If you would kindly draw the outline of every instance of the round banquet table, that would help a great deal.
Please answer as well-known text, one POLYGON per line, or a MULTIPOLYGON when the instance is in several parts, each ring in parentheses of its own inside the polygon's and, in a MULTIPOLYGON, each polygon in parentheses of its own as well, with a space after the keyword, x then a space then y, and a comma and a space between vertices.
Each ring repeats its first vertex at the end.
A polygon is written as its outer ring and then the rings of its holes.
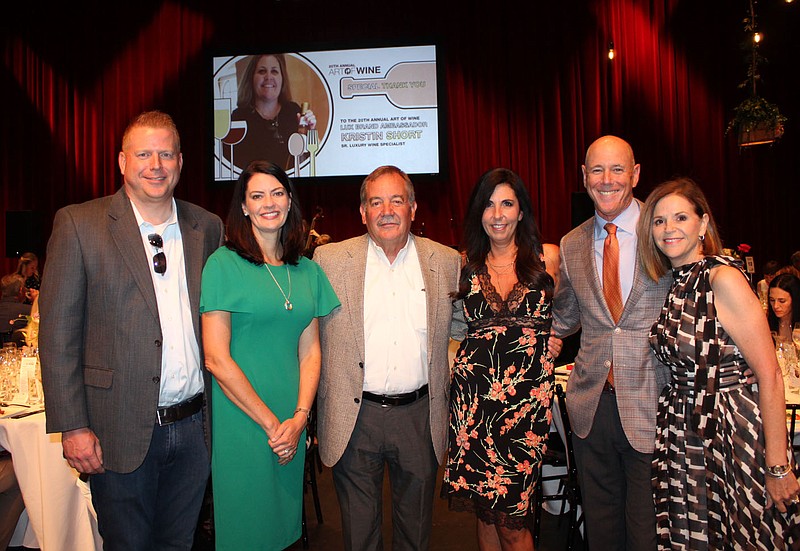
MULTIPOLYGON (((11 453, 14 468, 26 508, 29 524, 38 545, 44 551, 102 550, 102 540, 98 534, 96 518, 91 502, 88 486, 78 478, 78 473, 63 459, 60 434, 45 434, 45 412, 15 418, 14 415, 36 411, 37 407, 25 408, 17 406, 2 407, 4 413, 0 418, 0 446, 11 453)), ((26 547, 33 545, 27 535, 24 541, 26 547)))

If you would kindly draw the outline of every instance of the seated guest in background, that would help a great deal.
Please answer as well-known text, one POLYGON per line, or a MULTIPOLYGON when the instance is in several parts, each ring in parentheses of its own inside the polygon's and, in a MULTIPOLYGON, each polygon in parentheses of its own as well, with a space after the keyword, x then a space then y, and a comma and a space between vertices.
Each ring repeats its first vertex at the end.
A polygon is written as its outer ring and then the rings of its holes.
POLYGON ((791 265, 799 274, 800 272, 800 251, 796 251, 791 255, 790 260, 791 265))
POLYGON ((217 550, 284 549, 300 538, 305 450, 305 430, 317 388, 321 360, 318 320, 340 304, 327 278, 318 265, 302 255, 305 242, 300 204, 290 181, 282 169, 266 161, 254 161, 243 171, 236 184, 227 219, 227 242, 210 257, 203 272, 201 302, 203 341, 207 368, 212 375, 212 476, 217 550))
POLYGON ((38 257, 33 253, 27 252, 22 254, 19 260, 16 273, 22 275, 25 280, 26 294, 25 302, 31 305, 38 294, 40 286, 40 279, 38 269, 38 257))
POLYGON ((783 380, 763 312, 738 261, 718 255, 722 249, 717 229, 704 194, 692 180, 684 178, 657 185, 646 201, 636 230, 642 242, 638 255, 647 274, 656 281, 672 269, 673 282, 660 316, 650 332, 650 343, 658 358, 671 369, 671 380, 659 399, 657 439, 653 460, 653 476, 659 548, 665 549, 756 549, 771 550, 796 548, 800 517, 800 487, 793 471, 795 464, 786 429, 783 380), (744 371, 749 366, 758 378, 758 392, 748 385, 744 371))
POLYGON ((8 452, 0 449, 0 550, 6 550, 13 535, 20 516, 24 508, 24 504, 15 474, 11 457, 8 452))
POLYGON ((25 316, 30 315, 31 305, 24 303, 25 293, 24 278, 18 274, 14 273, 4 276, 0 282, 1 293, 0 304, 0 332, 6 332, 10 330, 9 322, 12 322, 21 316, 25 316))
POLYGON ((777 336, 791 341, 794 324, 800 321, 800 278, 788 273, 778 275, 771 280, 768 291, 769 310, 767 315, 770 330, 776 332, 777 336))
POLYGON ((550 405, 553 392, 553 360, 547 349, 550 327, 555 274, 558 270, 558 248, 546 259, 527 190, 520 177, 508 169, 493 169, 483 175, 473 190, 467 209, 464 234, 467 263, 461 271, 459 290, 455 296, 468 324, 468 332, 457 353, 451 372, 449 431, 449 449, 441 495, 449 499, 451 509, 475 512, 477 519, 477 535, 480 549, 533 550, 533 541, 528 527, 534 492, 550 426, 550 405))
POLYGON ((762 269, 763 275, 763 279, 759 280, 756 286, 757 294, 762 302, 766 303, 768 299, 768 290, 770 283, 775 276, 781 265, 775 260, 770 260, 764 264, 762 269))

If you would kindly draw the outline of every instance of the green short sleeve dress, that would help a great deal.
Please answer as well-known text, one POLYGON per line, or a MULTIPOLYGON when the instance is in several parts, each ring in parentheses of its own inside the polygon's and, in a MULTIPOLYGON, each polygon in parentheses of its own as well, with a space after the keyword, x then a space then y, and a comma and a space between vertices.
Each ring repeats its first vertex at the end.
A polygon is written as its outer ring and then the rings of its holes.
MULTIPOLYGON (((250 263, 224 246, 217 250, 208 260, 203 272, 200 312, 226 311, 231 313, 231 355, 267 406, 283 421, 292 416, 296 407, 299 387, 298 343, 300 335, 313 319, 328 314, 340 304, 325 274, 317 264, 303 257, 296 266, 270 267, 275 279, 290 298, 293 308, 287 311, 284 297, 265 266, 250 263)), ((285 466, 280 466, 263 429, 224 395, 217 381, 213 379, 211 388, 212 471, 216 540, 216 549, 281 550, 295 542, 301 535, 302 481, 305 453, 304 446, 299 446, 294 460, 285 466)))

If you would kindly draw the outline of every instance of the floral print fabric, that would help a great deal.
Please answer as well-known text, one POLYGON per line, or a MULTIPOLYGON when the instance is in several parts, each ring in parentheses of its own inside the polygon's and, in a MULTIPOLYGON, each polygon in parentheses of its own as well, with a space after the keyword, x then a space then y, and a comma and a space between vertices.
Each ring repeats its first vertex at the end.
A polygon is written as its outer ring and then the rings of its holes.
POLYGON ((513 528, 524 528, 552 418, 550 407, 554 388, 553 363, 547 349, 551 320, 551 302, 544 291, 517 283, 505 301, 495 291, 485 267, 472 278, 472 288, 464 300, 464 312, 469 328, 468 336, 461 344, 452 367, 449 432, 450 447, 444 475, 443 495, 450 498, 451 509, 475 511, 483 521, 513 528))

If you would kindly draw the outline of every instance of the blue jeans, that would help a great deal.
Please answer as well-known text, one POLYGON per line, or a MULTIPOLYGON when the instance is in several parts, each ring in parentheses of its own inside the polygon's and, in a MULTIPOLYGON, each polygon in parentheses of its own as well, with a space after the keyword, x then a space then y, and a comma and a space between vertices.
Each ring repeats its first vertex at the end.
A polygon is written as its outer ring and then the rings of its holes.
POLYGON ((91 488, 93 503, 98 515, 98 524, 105 551, 191 550, 195 531, 210 469, 209 456, 204 438, 202 410, 192 416, 165 426, 155 425, 150 446, 142 465, 133 472, 124 474, 108 471, 103 474, 91 476, 91 488))

